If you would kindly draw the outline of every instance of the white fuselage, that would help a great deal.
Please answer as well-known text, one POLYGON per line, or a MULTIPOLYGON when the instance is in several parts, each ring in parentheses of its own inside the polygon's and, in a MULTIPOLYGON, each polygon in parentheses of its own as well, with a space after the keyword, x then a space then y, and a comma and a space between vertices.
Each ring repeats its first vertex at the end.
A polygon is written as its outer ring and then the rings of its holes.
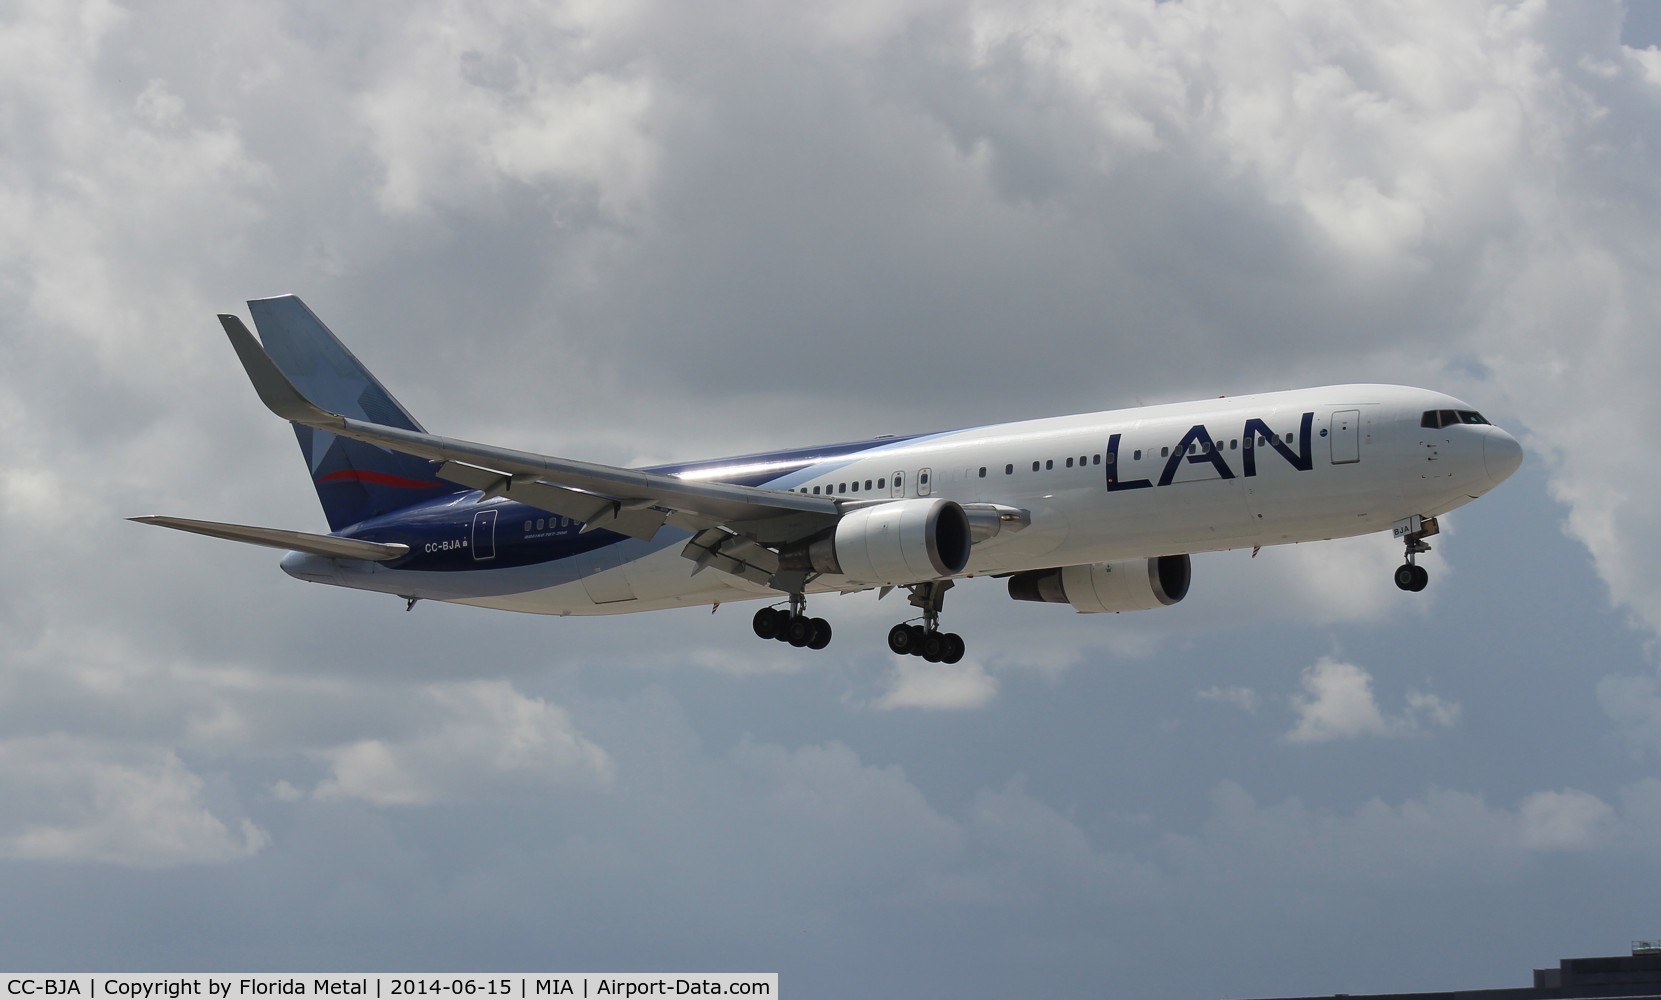
MULTIPOLYGON (((1486 422, 1426 427, 1426 411, 1470 411, 1469 405, 1439 392, 1392 385, 1341 385, 990 425, 874 445, 824 462, 791 463, 764 488, 859 499, 935 497, 1026 512, 1027 519, 975 543, 963 577, 1344 537, 1384 530, 1413 515, 1437 516, 1481 495, 1515 471, 1522 454, 1514 438, 1486 422)), ((779 591, 716 571, 701 572, 681 553, 688 533, 666 529, 650 542, 630 539, 567 558, 503 569, 484 564, 468 572, 434 573, 290 553, 283 568, 305 579, 396 594, 541 614, 607 614, 780 596, 779 591)), ((511 504, 492 523, 498 548, 547 528, 511 504)), ((821 576, 806 587, 811 593, 865 588, 845 578, 821 576)), ((711 478, 752 476, 765 469, 765 461, 696 474, 711 478)), ((464 501, 482 507, 507 502, 475 495, 464 501)))

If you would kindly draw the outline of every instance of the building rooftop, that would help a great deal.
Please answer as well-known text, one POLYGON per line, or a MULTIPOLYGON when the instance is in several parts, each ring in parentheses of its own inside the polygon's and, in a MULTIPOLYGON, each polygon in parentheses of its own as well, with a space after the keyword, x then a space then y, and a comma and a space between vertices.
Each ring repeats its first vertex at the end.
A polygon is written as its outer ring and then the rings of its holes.
POLYGON ((1435 992, 1368 994, 1325 994, 1316 996, 1258 999, 1263 1000, 1423 1000, 1594 1000, 1598 998, 1627 998, 1631 1000, 1661 1000, 1661 940, 1632 941, 1631 955, 1562 959, 1556 968, 1534 969, 1532 986, 1435 992))

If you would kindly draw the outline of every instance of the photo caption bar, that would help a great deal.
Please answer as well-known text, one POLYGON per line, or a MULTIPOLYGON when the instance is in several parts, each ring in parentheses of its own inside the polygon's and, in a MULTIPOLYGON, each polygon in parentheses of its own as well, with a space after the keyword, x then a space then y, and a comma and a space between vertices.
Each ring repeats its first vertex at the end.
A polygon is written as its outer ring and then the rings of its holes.
POLYGON ((353 974, 187 973, 161 974, 36 974, 5 974, 3 1000, 173 1000, 190 997, 248 1000, 283 997, 361 997, 373 1000, 400 1000, 404 998, 502 998, 506 1000, 537 1000, 541 998, 608 998, 725 996, 777 998, 778 973, 522 973, 497 975, 412 973, 353 974))

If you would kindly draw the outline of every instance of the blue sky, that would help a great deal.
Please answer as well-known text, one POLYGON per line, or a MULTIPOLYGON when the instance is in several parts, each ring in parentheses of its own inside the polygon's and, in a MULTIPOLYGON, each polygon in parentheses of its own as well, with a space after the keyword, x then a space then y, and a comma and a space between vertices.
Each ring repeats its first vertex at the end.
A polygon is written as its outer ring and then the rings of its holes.
POLYGON ((1028 990, 1205 997, 1526 985, 1527 969, 1652 936, 1661 823, 1661 520, 1649 438, 1657 413, 1661 24, 1620 4, 836 3, 766 11, 743 4, 197 5, 22 2, 0 18, 0 552, 0 894, 0 965, 60 969, 776 970, 791 997, 1028 990), (544 619, 398 601, 290 581, 269 552, 140 528, 122 517, 155 512, 318 530, 323 523, 288 431, 253 398, 212 315, 297 291, 431 430, 627 465, 1301 385, 1388 380, 1452 391, 1522 438, 1529 460, 1505 487, 1445 519, 1422 595, 1392 587, 1400 547, 1383 537, 1197 557, 1191 597, 1166 611, 1103 617, 1013 603, 990 581, 954 589, 946 613, 972 654, 951 669, 891 657, 882 644, 898 598, 819 599, 837 642, 815 656, 754 640, 743 606, 614 619, 544 619))

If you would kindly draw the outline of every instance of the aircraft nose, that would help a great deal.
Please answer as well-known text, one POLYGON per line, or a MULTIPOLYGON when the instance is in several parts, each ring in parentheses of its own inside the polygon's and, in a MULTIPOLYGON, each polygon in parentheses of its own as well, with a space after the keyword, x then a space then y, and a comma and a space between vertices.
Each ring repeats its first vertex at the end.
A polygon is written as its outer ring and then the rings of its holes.
POLYGON ((1486 470, 1492 482, 1497 485, 1512 475, 1521 465, 1523 458, 1523 451, 1519 443, 1509 434, 1496 427, 1485 437, 1484 456, 1486 470))

